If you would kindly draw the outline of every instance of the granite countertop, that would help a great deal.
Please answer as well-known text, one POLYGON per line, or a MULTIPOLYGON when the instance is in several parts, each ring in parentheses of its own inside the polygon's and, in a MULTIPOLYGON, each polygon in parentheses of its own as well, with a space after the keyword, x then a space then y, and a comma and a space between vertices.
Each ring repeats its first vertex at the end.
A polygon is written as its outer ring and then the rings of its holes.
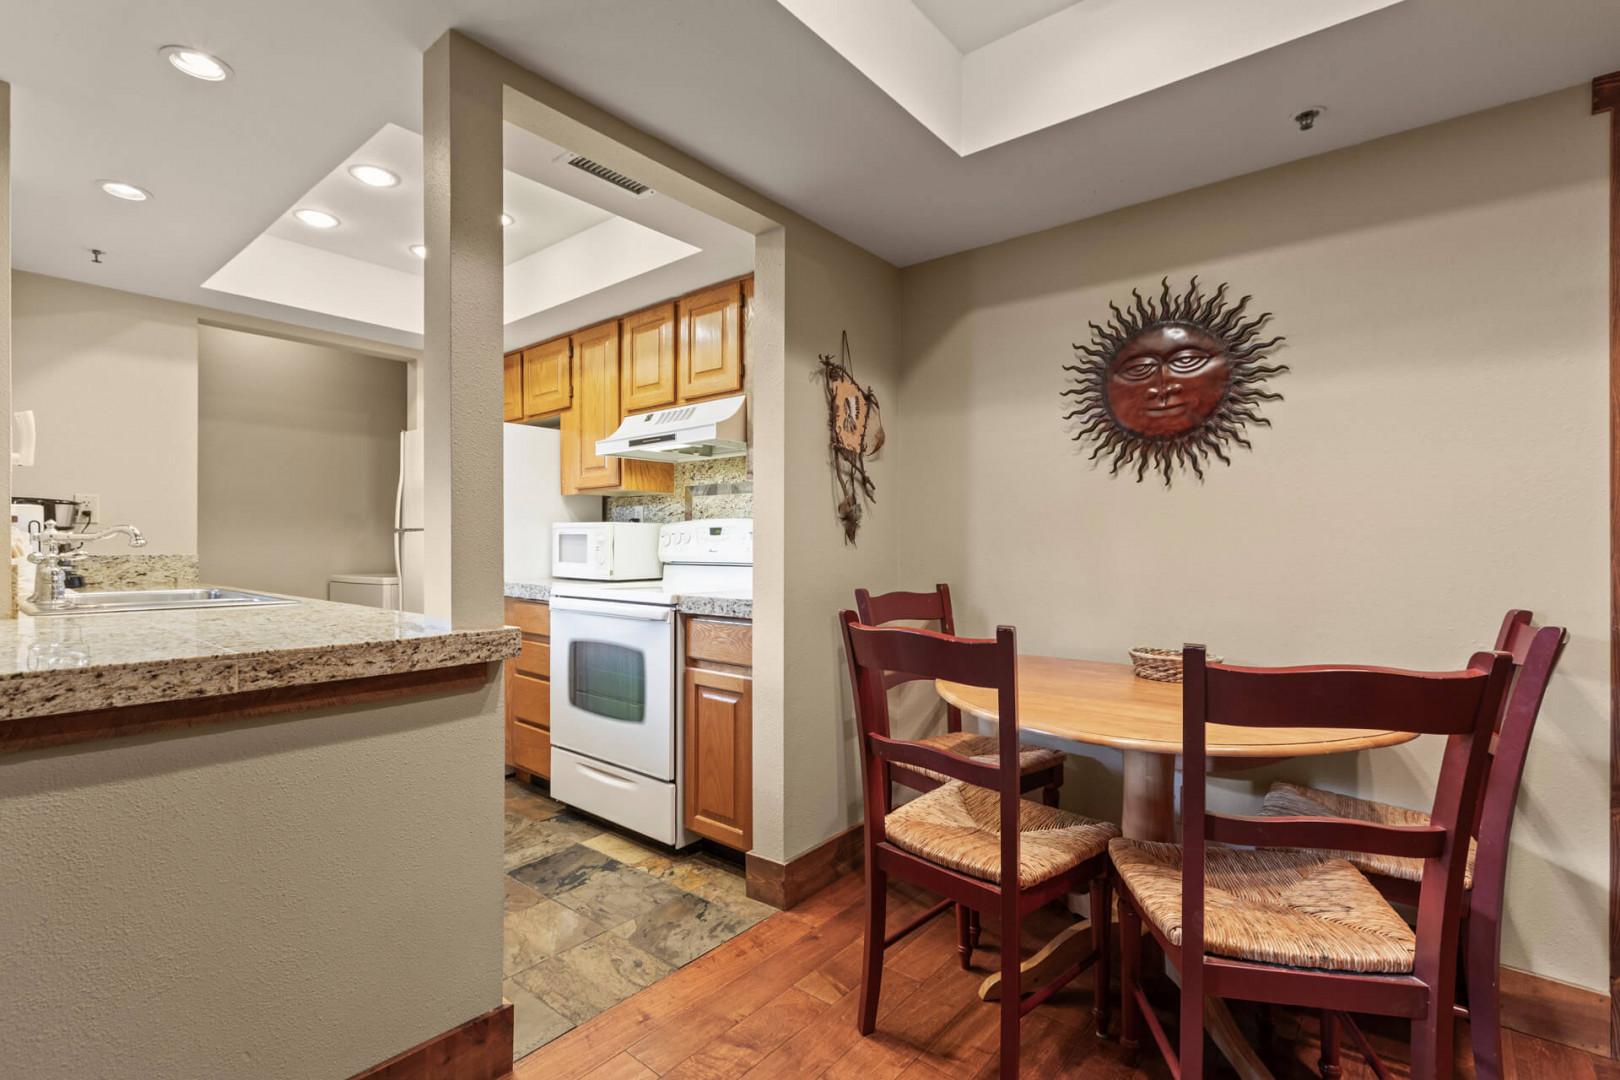
POLYGON ((504 587, 504 594, 507 598, 546 602, 549 602, 553 578, 540 578, 523 581, 506 581, 504 587))
POLYGON ((500 660, 517 655, 521 635, 512 628, 457 630, 437 618, 302 598, 296 604, 258 608, 193 609, 0 619, 0 721, 433 669, 500 660))
POLYGON ((684 594, 678 605, 678 611, 684 614, 745 619, 752 619, 752 601, 750 593, 723 593, 701 594, 684 594))
MULTIPOLYGON (((677 610, 684 614, 747 619, 752 617, 751 593, 739 592, 719 592, 710 594, 696 593, 684 594, 677 605, 677 610)), ((504 594, 507 598, 549 602, 553 580, 548 578, 519 582, 505 581, 504 594)))

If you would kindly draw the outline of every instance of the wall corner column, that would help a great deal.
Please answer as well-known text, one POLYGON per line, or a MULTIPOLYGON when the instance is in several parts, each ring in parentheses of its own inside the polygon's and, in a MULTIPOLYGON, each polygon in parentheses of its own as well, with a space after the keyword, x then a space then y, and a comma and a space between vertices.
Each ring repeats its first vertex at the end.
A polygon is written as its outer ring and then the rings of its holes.
POLYGON ((1608 229, 1609 242, 1609 439, 1608 444, 1610 539, 1610 766, 1609 832, 1610 836, 1609 919, 1610 1058, 1620 1058, 1620 70, 1592 80, 1592 113, 1608 113, 1610 146, 1608 229))
POLYGON ((423 426, 426 551, 425 606, 428 614, 452 619, 457 625, 499 625, 503 614, 502 444, 503 244, 499 219, 502 209, 502 84, 481 60, 483 54, 474 43, 451 30, 424 53, 423 92, 426 271, 423 354, 420 369, 423 426))
MULTIPOLYGON (((9 83, 0 80, 0 419, 6 432, 9 452, 11 422, 12 326, 10 192, 10 167, 11 99, 9 83)), ((15 618, 12 589, 0 589, 0 617, 15 618)), ((4 481, 0 488, 0 497, 6 506, 10 505, 12 482, 8 455, 8 467, 3 471, 4 481)))

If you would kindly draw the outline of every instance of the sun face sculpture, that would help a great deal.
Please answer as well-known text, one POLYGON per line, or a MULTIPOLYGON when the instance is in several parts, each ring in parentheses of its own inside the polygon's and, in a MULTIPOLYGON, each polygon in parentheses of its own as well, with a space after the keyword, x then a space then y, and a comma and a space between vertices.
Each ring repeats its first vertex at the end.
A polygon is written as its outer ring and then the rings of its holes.
POLYGON ((1075 345, 1075 363, 1062 366, 1074 375, 1062 395, 1076 399, 1064 419, 1077 422, 1073 440, 1093 443, 1091 462, 1110 457, 1112 475, 1134 466, 1138 483, 1150 469, 1161 473, 1168 488, 1178 467, 1189 469, 1202 481, 1206 460, 1212 455, 1230 466, 1229 444, 1252 448, 1244 433, 1248 424, 1271 425, 1258 411, 1263 402, 1282 399, 1264 388, 1265 381, 1289 370, 1286 365, 1264 363, 1284 337, 1261 340, 1260 331, 1271 318, 1270 312, 1248 317, 1249 295, 1229 305, 1224 282, 1211 294, 1204 294, 1194 276, 1183 293, 1173 295, 1166 278, 1156 299, 1133 290, 1134 304, 1125 311, 1110 301, 1113 316, 1103 327, 1091 322, 1092 338, 1088 344, 1075 345))

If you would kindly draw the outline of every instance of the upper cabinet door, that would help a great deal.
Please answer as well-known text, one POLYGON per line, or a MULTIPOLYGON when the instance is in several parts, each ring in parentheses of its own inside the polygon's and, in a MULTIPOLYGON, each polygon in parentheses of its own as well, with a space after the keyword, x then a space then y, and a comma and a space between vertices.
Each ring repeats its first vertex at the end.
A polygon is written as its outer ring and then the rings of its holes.
POLYGON ((619 487, 621 480, 621 462, 619 458, 599 456, 596 452, 596 442, 612 434, 621 422, 619 355, 619 323, 615 320, 576 333, 572 339, 578 392, 573 407, 564 414, 562 427, 564 486, 580 491, 619 487))
POLYGON ((574 376, 570 356, 570 338, 563 337, 528 348, 523 352, 522 377, 524 417, 529 418, 557 413, 569 408, 573 399, 574 376))
POLYGON ((743 388, 741 308, 743 303, 741 282, 732 282, 684 297, 678 302, 679 342, 677 390, 679 399, 683 401, 741 392, 743 388))
POLYGON ((626 414, 673 405, 676 399, 676 380, 675 307, 674 303, 667 303, 624 317, 621 321, 621 373, 622 408, 626 414))
POLYGON ((503 362, 503 420, 508 421, 521 421, 524 417, 523 385, 522 376, 522 351, 505 354, 503 362))

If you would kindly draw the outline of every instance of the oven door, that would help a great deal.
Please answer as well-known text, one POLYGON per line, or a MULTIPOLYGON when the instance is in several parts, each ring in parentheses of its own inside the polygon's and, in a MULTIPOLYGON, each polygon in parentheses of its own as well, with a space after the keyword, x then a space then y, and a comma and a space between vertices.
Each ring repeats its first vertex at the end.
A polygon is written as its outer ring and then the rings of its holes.
POLYGON ((555 746, 665 782, 675 780, 676 696, 676 625, 674 611, 669 607, 553 596, 551 606, 551 739, 555 746))
POLYGON ((552 575, 558 577, 594 580, 609 579, 612 575, 612 531, 601 524, 554 523, 552 539, 552 575))

